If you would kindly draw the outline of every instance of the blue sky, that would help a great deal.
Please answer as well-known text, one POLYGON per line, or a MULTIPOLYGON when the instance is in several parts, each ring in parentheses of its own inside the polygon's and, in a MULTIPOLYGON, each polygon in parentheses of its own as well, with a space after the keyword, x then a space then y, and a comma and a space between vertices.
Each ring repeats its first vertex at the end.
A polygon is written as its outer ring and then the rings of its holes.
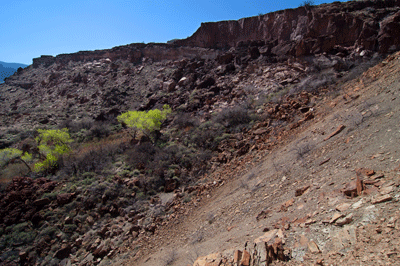
MULTIPOLYGON (((121 0, 71 0, 67 1, 53 0, 3 0, 0 10, 0 31, 1 35, 0 48, 0 61, 31 64, 33 58, 43 55, 55 55, 63 53, 71 53, 84 50, 106 49, 121 45, 138 42, 166 42, 171 39, 188 37, 196 31, 202 22, 233 20, 288 8, 296 8, 305 0, 267 1, 205 0, 201 1, 187 0, 160 1, 156 0, 125 1, 121 0)), ((327 3, 333 1, 320 1, 316 0, 315 4, 327 3)))

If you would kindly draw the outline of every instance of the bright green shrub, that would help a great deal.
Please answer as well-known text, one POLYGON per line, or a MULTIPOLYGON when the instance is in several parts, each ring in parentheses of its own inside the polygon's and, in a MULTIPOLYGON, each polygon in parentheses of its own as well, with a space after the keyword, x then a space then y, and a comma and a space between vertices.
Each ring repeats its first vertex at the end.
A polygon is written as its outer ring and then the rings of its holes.
POLYGON ((161 124, 167 117, 171 113, 171 109, 168 105, 164 105, 162 110, 156 109, 147 111, 129 111, 122 114, 117 117, 118 121, 124 124, 128 127, 133 129, 133 133, 132 135, 134 139, 138 130, 150 138, 150 134, 156 130, 160 130, 161 124))
POLYGON ((64 154, 68 153, 70 150, 69 144, 72 140, 68 132, 68 129, 65 128, 60 130, 38 130, 39 136, 35 138, 38 144, 38 148, 41 155, 44 160, 35 164, 35 171, 42 172, 49 172, 53 171, 58 168, 58 161, 60 157, 64 154))

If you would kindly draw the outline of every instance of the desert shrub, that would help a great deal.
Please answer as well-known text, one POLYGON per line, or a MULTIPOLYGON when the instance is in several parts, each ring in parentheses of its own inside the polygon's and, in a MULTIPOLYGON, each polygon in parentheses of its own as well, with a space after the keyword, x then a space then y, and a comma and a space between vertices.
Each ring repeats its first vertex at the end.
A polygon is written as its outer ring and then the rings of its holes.
POLYGON ((10 147, 14 144, 18 143, 18 142, 26 139, 27 138, 32 138, 34 134, 34 130, 26 130, 10 129, 4 131, 0 133, 0 149, 4 149, 5 148, 10 147))
POLYGON ((114 187, 115 188, 112 187, 108 188, 104 191, 103 195, 105 195, 105 196, 108 200, 112 200, 118 197, 120 191, 114 187))
POLYGON ((87 135, 90 139, 94 138, 98 138, 99 139, 107 137, 110 135, 111 131, 106 123, 97 122, 94 126, 91 127, 87 134, 87 135))
POLYGON ((41 198, 49 198, 51 201, 56 200, 58 193, 56 192, 47 192, 49 193, 44 193, 41 198))
POLYGON ((172 165, 176 165, 185 168, 190 169, 193 164, 194 157, 195 153, 195 150, 184 146, 184 145, 177 144, 173 144, 168 146, 162 151, 159 151, 156 155, 155 161, 159 163, 156 163, 165 169, 167 169, 172 165))
POLYGON ((241 106, 236 107, 223 109, 222 111, 218 113, 214 120, 218 123, 221 124, 227 128, 235 128, 241 125, 248 124, 251 120, 251 118, 248 112, 245 108, 241 106))
POLYGON ((184 129, 188 127, 193 127, 197 125, 198 123, 197 119, 193 117, 188 113, 179 113, 175 118, 173 122, 174 122, 174 124, 178 126, 179 129, 184 129))
POLYGON ((0 183, 8 183, 14 177, 19 176, 23 176, 28 175, 30 171, 26 166, 24 163, 13 163, 15 164, 10 164, 4 167, 4 169, 0 170, 0 183))
POLYGON ((56 213, 53 211, 46 211, 43 216, 46 221, 49 222, 57 222, 59 220, 58 217, 57 213, 56 213))
POLYGON ((118 173, 119 176, 124 177, 129 177, 133 176, 133 172, 129 170, 125 169, 119 172, 118 173))
POLYGON ((89 128, 83 127, 79 130, 73 133, 73 136, 76 141, 81 143, 90 141, 94 139, 100 139, 108 137, 111 133, 111 128, 109 122, 97 121, 87 126, 91 126, 89 128))
POLYGON ((91 178, 85 178, 81 180, 80 179, 80 183, 79 181, 78 184, 85 187, 94 184, 92 183, 96 181, 94 177, 91 178))
POLYGON ((91 129, 92 128, 94 124, 94 120, 90 118, 86 118, 78 121, 75 121, 71 119, 65 120, 60 126, 60 128, 67 128, 71 134, 73 134, 81 131, 82 129, 87 130, 91 129))
POLYGON ((4 238, 2 238, 3 244, 8 245, 23 244, 27 244, 32 243, 36 236, 36 232, 30 228, 27 222, 26 222, 6 227, 5 231, 4 238))
POLYGON ((76 209, 77 209, 78 203, 78 202, 74 200, 74 201, 71 202, 65 205, 64 204, 64 208, 66 212, 67 213, 71 212, 76 209))
POLYGON ((150 162, 152 161, 158 149, 157 147, 148 142, 144 142, 137 145, 136 145, 131 149, 126 152, 127 156, 127 163, 136 169, 144 169, 148 167, 150 162))
POLYGON ((197 158, 195 166, 198 167, 201 165, 203 165, 203 163, 208 161, 212 158, 213 154, 210 150, 209 150, 202 149, 198 151, 195 156, 197 158))
POLYGON ((82 178, 85 179, 89 179, 94 178, 97 174, 93 172, 86 172, 82 174, 82 178))
POLYGON ((82 174, 86 172, 101 173, 111 162, 115 160, 117 155, 122 153, 124 150, 124 144, 111 142, 109 143, 100 143, 81 148, 75 151, 75 152, 63 157, 63 165, 62 170, 68 175, 75 175, 82 174))
POLYGON ((302 143, 302 144, 295 145, 297 146, 292 150, 294 150, 296 154, 298 159, 302 159, 305 155, 312 151, 313 147, 313 145, 309 143, 302 143))
POLYGON ((216 138, 215 140, 219 143, 222 141, 230 138, 231 134, 225 133, 224 133, 220 136, 216 137, 216 138))
POLYGON ((142 185, 144 189, 144 193, 148 196, 155 195, 161 186, 164 186, 165 182, 165 180, 162 174, 162 171, 156 171, 150 176, 149 176, 142 180, 142 185))
POLYGON ((301 91, 306 91, 311 93, 315 93, 319 91, 321 89, 335 82, 336 82, 337 79, 334 72, 330 71, 332 72, 327 72, 316 75, 310 76, 301 81, 301 82, 290 90, 289 94, 293 95, 301 91))
POLYGON ((191 131, 189 136, 184 142, 188 147, 191 143, 192 144, 199 148, 202 148, 211 150, 215 150, 219 144, 216 140, 217 137, 222 135, 224 131, 223 127, 222 125, 218 123, 214 123, 213 121, 208 121, 191 131))
POLYGON ((183 202, 186 203, 190 202, 192 199, 191 195, 190 194, 186 194, 183 198, 183 202))

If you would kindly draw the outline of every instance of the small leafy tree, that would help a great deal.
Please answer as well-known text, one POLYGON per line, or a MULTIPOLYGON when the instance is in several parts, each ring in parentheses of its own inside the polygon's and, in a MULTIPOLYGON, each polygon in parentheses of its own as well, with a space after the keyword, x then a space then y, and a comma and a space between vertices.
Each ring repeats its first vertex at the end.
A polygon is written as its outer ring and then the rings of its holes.
POLYGON ((15 148, 6 148, 0 150, 0 167, 3 167, 7 165, 7 164, 16 160, 20 161, 25 164, 27 168, 31 171, 31 169, 29 165, 28 166, 28 162, 32 160, 32 155, 28 153, 15 148))
MULTIPOLYGON (((38 172, 53 172, 59 167, 58 162, 60 157, 64 154, 68 153, 70 150, 69 144, 72 140, 68 132, 68 129, 65 128, 60 130, 38 130, 39 135, 35 139, 38 145, 39 155, 40 156, 39 161, 34 165, 34 170, 38 172)), ((25 164, 27 168, 31 171, 31 169, 28 162, 32 161, 32 156, 30 153, 21 151, 21 150, 14 148, 6 148, 0 150, 0 167, 3 167, 7 165, 16 161, 19 161, 25 164)))
POLYGON ((134 138, 136 138, 137 131, 141 132, 150 138, 152 132, 160 130, 161 124, 167 117, 171 112, 169 105, 164 105, 162 110, 156 109, 147 111, 129 111, 122 114, 117 117, 117 118, 120 123, 124 124, 128 127, 133 129, 133 134, 130 135, 134 138))
POLYGON ((38 131, 39 135, 35 139, 38 144, 39 151, 42 161, 35 164, 35 171, 42 172, 52 172, 58 168, 58 162, 60 157, 64 154, 68 153, 71 150, 69 145, 72 141, 67 129, 65 128, 60 130, 45 130, 39 129, 38 131))

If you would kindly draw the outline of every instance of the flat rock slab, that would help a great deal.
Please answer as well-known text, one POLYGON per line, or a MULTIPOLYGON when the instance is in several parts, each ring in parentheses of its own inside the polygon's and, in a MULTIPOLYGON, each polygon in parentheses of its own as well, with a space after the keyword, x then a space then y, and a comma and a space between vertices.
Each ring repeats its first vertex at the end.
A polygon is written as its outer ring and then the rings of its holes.
POLYGON ((372 204, 376 204, 385 202, 390 201, 392 200, 392 196, 388 194, 386 195, 384 195, 376 198, 372 200, 372 204))

